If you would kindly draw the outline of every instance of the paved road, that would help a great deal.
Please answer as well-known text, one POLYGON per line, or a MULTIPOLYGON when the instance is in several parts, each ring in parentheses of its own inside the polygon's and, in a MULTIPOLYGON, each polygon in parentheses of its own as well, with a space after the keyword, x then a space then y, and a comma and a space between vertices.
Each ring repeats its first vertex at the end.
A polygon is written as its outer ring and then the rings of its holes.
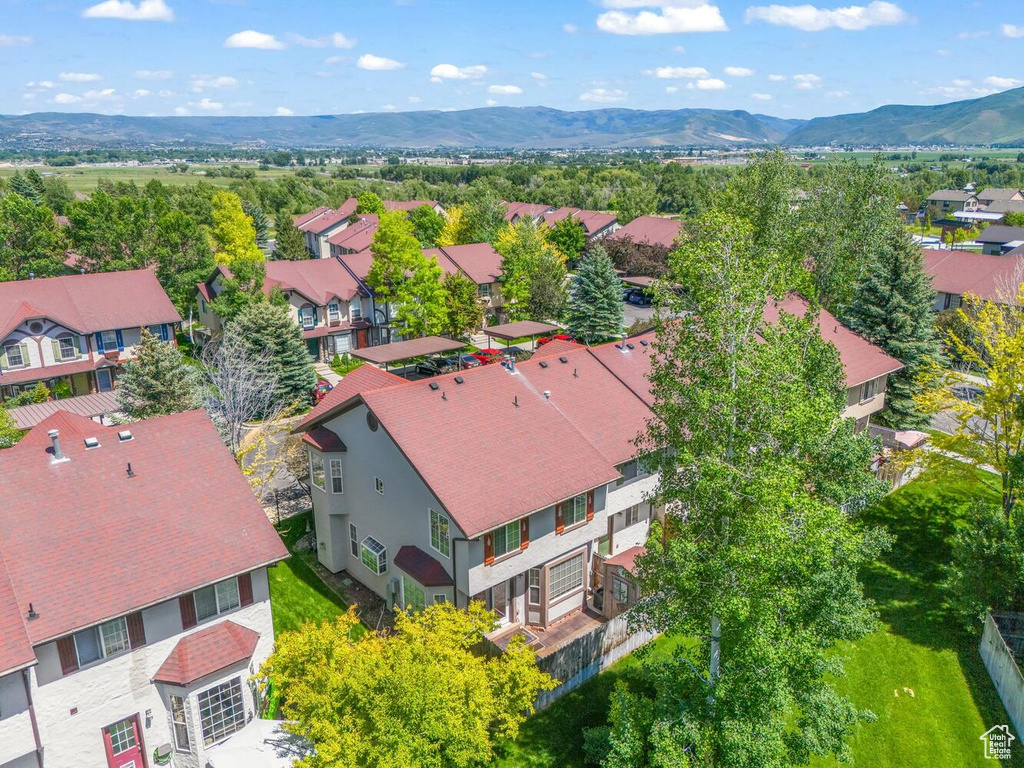
POLYGON ((645 307, 638 306, 624 301, 624 325, 628 328, 635 322, 639 320, 648 321, 652 319, 654 314, 653 307, 649 306, 645 307))

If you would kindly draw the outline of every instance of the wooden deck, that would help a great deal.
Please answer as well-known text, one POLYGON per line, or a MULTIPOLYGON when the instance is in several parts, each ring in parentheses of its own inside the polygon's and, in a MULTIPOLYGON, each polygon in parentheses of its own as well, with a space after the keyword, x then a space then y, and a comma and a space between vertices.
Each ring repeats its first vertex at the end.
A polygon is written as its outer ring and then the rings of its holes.
POLYGON ((586 608, 560 620, 545 629, 538 627, 515 627, 491 636, 491 641, 503 651, 514 636, 525 636, 529 645, 534 648, 538 657, 543 658, 578 637, 587 634, 606 622, 603 616, 595 611, 588 604, 586 608))

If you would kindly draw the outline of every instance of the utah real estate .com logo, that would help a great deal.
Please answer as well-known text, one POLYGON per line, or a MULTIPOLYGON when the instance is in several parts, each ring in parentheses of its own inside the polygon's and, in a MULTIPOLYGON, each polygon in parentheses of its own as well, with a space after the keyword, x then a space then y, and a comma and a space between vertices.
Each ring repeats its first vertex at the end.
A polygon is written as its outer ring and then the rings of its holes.
POLYGON ((998 725, 993 727, 979 737, 984 743, 984 754, 987 759, 1003 760, 1011 758, 1011 742, 1015 740, 1008 725, 998 725))

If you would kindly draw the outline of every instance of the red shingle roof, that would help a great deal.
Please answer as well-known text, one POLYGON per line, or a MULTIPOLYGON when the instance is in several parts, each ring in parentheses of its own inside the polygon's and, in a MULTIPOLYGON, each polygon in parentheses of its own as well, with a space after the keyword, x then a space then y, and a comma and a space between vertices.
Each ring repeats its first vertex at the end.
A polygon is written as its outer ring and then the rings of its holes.
POLYGON ((187 686, 204 677, 250 659, 255 651, 259 638, 258 632, 226 619, 214 625, 188 635, 177 642, 164 662, 153 676, 153 681, 182 686, 187 686))
POLYGON ((649 379, 651 368, 652 343, 654 339, 654 331, 649 331, 626 340, 627 346, 624 353, 618 341, 591 347, 591 353, 620 381, 649 406, 653 405, 654 399, 651 383, 649 379))
POLYGON ((587 237, 592 236, 616 222, 618 217, 614 214, 609 214, 598 211, 587 210, 569 207, 562 207, 551 213, 547 213, 543 217, 544 222, 551 226, 565 218, 572 218, 580 222, 587 237))
POLYGON ((336 408, 344 404, 358 394, 385 387, 408 383, 406 379, 371 365, 362 365, 346 375, 299 423, 292 431, 297 431, 319 422, 332 415, 336 408))
POLYGON ((13 590, 2 555, 0 555, 0 675, 34 664, 36 660, 25 626, 25 620, 14 594, 13 590))
POLYGON ((303 434, 302 440, 322 452, 346 452, 346 446, 337 434, 331 430, 325 427, 316 427, 303 434))
POLYGON ((295 218, 295 225, 301 231, 307 231, 319 235, 344 222, 354 213, 358 204, 356 198, 348 198, 337 210, 324 206, 320 207, 309 213, 295 218))
POLYGON ((511 221, 517 217, 527 217, 533 219, 553 210, 552 206, 540 204, 517 202, 511 202, 506 204, 507 208, 504 218, 507 221, 511 221))
POLYGON ((479 285, 498 282, 502 274, 501 266, 502 256, 488 243, 474 243, 462 245, 447 246, 437 249, 472 280, 479 285))
POLYGON ((64 376, 98 369, 110 364, 105 359, 98 361, 88 358, 80 360, 50 365, 9 370, 5 369, 0 374, 0 384, 7 385, 48 379, 54 377, 64 376))
POLYGON ((454 582, 441 563, 432 556, 414 545, 407 545, 400 548, 394 559, 394 564, 420 584, 429 587, 452 586, 454 582))
POLYGON ((642 216, 633 220, 616 231, 610 237, 617 240, 630 240, 635 243, 663 246, 669 248, 674 248, 674 242, 679 235, 681 221, 653 216, 642 216))
POLYGON ((360 252, 369 248, 373 241, 374 235, 379 225, 378 217, 373 214, 361 215, 360 220, 327 239, 328 243, 352 252, 360 252))
POLYGON ((35 317, 46 317, 82 334, 101 331, 180 322, 181 318, 158 281, 152 269, 84 274, 0 283, 0 341, 24 320, 35 317))
POLYGON ((320 206, 309 212, 293 217, 293 224, 302 231, 303 225, 315 218, 331 210, 330 206, 320 206))
POLYGON ((938 292, 957 295, 962 295, 969 292, 985 300, 996 301, 1005 299, 1007 295, 1015 297, 1024 274, 1024 247, 1002 255, 988 255, 961 251, 924 249, 924 269, 932 278, 932 286, 938 292))
POLYGON ((627 572, 634 573, 635 563, 636 558, 646 553, 646 547, 640 546, 634 546, 612 557, 605 561, 605 565, 618 566, 624 568, 627 572))
POLYGON ((155 418, 129 425, 133 440, 119 441, 117 427, 105 427, 81 416, 61 411, 43 420, 15 446, 0 453, 0 498, 18 503, 0 505, 0 545, 21 616, 31 602, 40 617, 25 624, 31 641, 36 644, 282 559, 288 554, 206 413, 200 410, 155 418), (49 430, 57 428, 67 461, 52 463, 49 430), (101 447, 85 449, 85 437, 98 437, 101 447), (135 477, 126 475, 130 463, 135 477))
POLYGON ((266 275, 263 291, 268 294, 273 286, 279 286, 284 290, 297 292, 319 306, 325 306, 334 296, 348 302, 359 293, 360 287, 358 283, 345 267, 335 258, 323 258, 294 261, 267 261, 265 265, 266 275))

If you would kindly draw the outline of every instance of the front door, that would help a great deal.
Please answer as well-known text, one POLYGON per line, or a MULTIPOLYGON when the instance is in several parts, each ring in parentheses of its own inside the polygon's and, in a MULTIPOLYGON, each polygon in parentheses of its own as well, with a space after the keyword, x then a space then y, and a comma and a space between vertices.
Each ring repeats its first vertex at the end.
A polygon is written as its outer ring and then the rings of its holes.
POLYGON ((314 361, 319 361, 320 353, 320 340, 316 337, 311 339, 307 339, 307 348, 308 352, 314 361))
POLYGON ((103 736, 107 758, 109 768, 145 768, 145 763, 142 743, 138 723, 138 714, 113 724, 103 729, 103 736))
POLYGON ((100 392, 112 390, 112 379, 110 370, 107 368, 101 368, 96 371, 97 387, 100 392))

